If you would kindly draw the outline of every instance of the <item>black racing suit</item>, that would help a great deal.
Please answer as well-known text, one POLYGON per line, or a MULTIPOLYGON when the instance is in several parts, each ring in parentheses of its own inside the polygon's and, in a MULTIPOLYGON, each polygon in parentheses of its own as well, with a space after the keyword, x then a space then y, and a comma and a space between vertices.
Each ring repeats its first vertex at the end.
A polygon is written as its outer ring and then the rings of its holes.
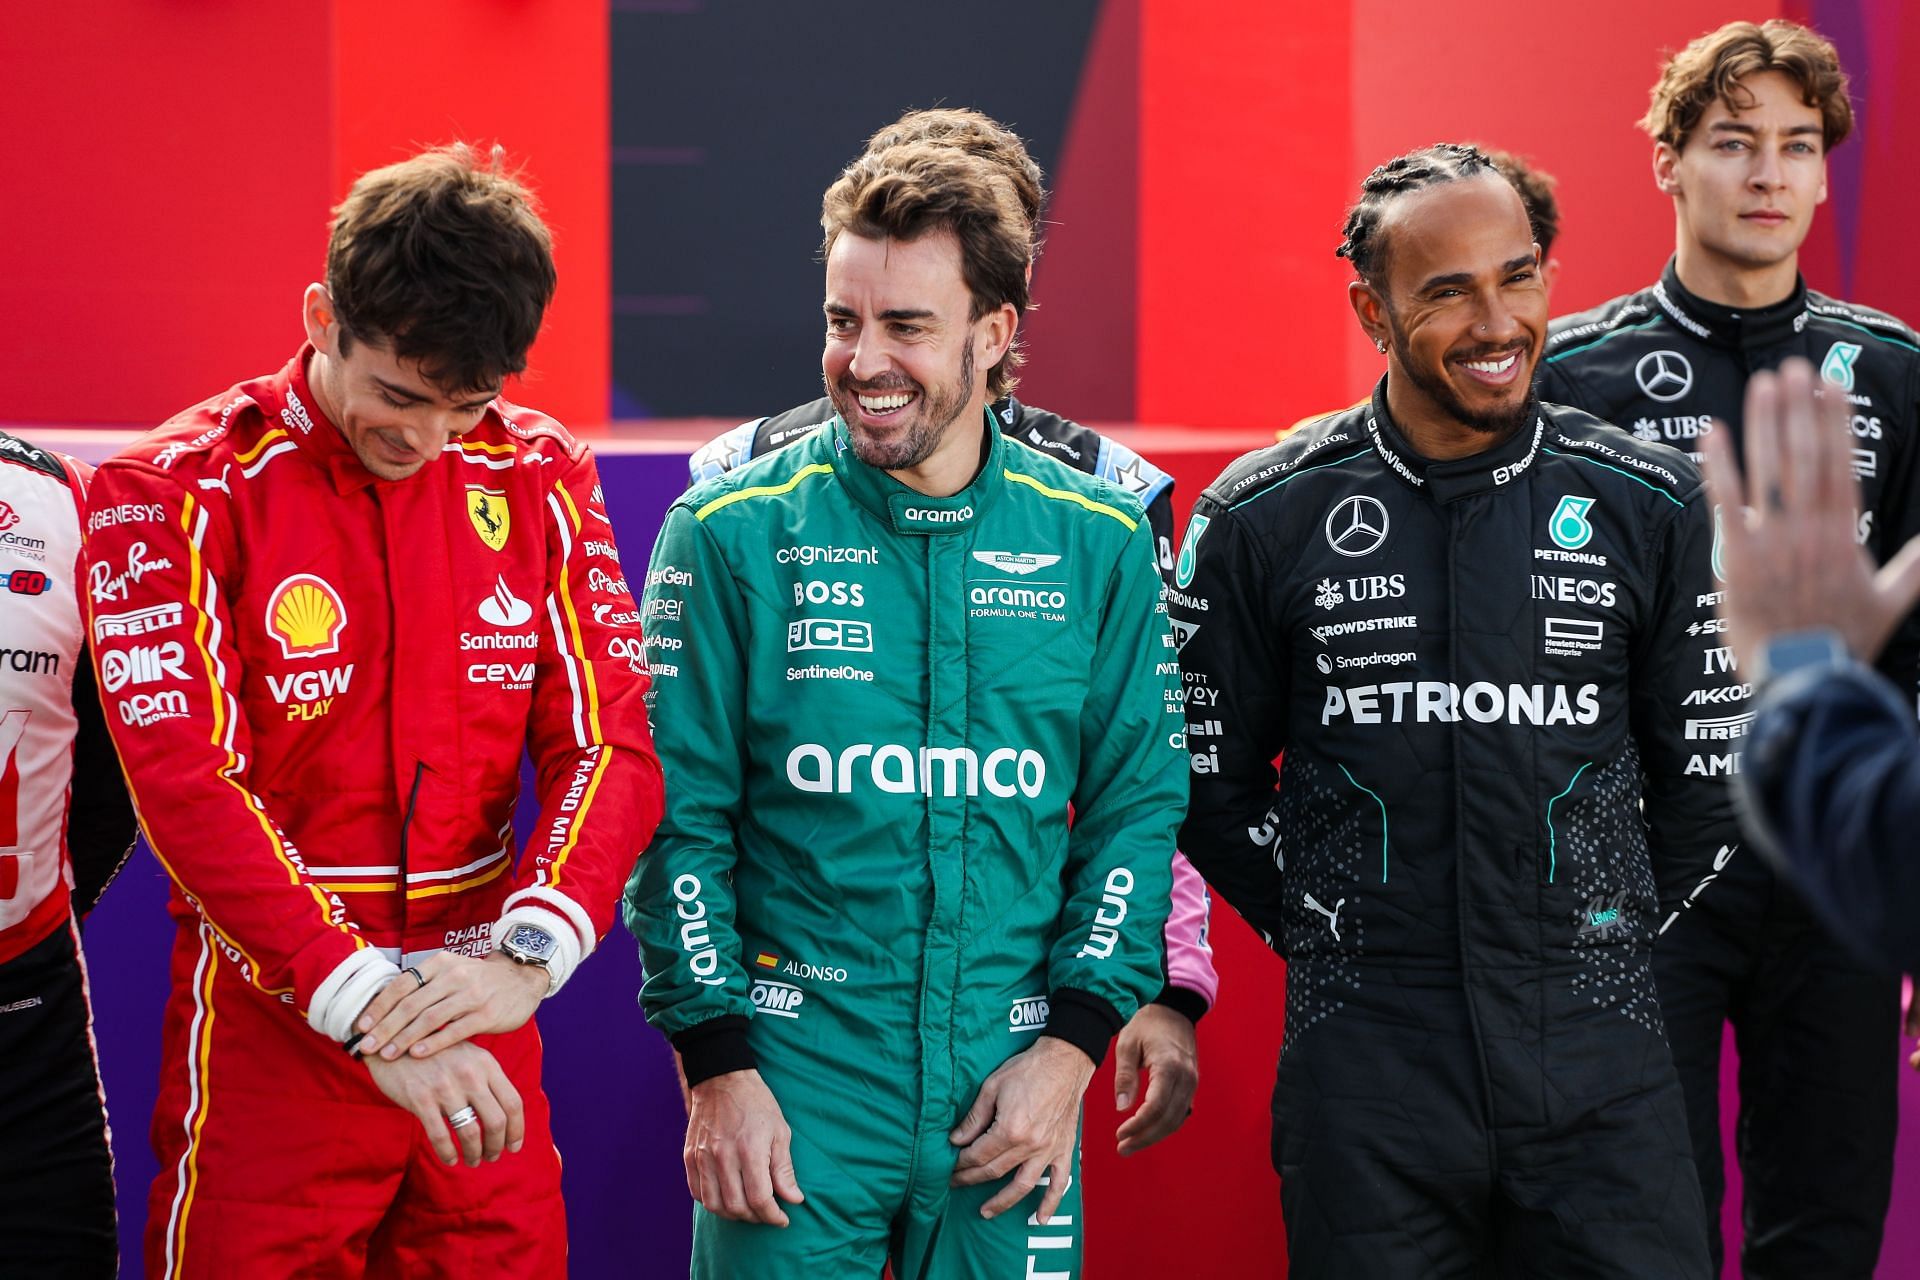
MULTIPOLYGON (((1723 1249, 1717 1225, 1725 1186, 1719 1120, 1723 1025, 1731 1020, 1738 1045, 1741 1105, 1737 1147, 1745 1185, 1743 1268, 1748 1277, 1868 1278, 1873 1274, 1890 1195, 1897 1125, 1898 976, 1862 964, 1824 932, 1795 891, 1750 850, 1734 858, 1698 911, 1662 937, 1656 968, 1689 1113, 1717 1262, 1723 1249)), ((1578 406, 1640 437, 1694 450, 1712 422, 1727 423, 1740 444, 1747 377, 1795 355, 1809 359, 1834 391, 1849 398, 1854 468, 1863 492, 1858 539, 1883 560, 1919 530, 1920 338, 1893 317, 1824 297, 1800 284, 1786 301, 1762 310, 1738 313, 1688 294, 1670 262, 1656 286, 1554 322, 1539 381, 1542 397, 1578 406)), ((1911 622, 1896 638, 1882 667, 1912 702, 1916 688, 1916 637, 1911 622)))
POLYGON ((1649 959, 1653 934, 1736 838, 1729 795, 1720 782, 1746 718, 1711 621, 1711 522, 1695 468, 1676 451, 1635 441, 1576 410, 1546 404, 1522 431, 1474 458, 1429 463, 1417 457, 1387 418, 1383 382, 1371 402, 1318 421, 1235 463, 1199 499, 1180 550, 1171 610, 1185 674, 1193 794, 1182 844, 1203 875, 1288 957, 1286 1027, 1274 1104, 1274 1149, 1295 1277, 1526 1275, 1704 1277, 1707 1232, 1649 959))

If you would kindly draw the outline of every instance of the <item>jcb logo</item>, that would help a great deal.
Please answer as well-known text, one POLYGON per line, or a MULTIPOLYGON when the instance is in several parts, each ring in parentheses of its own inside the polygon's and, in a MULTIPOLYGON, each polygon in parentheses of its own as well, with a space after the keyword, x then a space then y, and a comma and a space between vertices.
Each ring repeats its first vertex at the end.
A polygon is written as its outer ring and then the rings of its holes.
POLYGON ((871 652, 873 648, 871 625, 861 621, 824 618, 804 618, 789 623, 788 652, 808 650, 834 650, 871 652))

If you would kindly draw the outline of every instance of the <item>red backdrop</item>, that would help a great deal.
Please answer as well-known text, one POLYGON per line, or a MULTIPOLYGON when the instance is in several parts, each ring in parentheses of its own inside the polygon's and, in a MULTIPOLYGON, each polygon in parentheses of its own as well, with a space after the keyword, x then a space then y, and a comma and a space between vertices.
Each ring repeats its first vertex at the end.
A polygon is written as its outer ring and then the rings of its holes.
MULTIPOLYGON (((1566 215, 1557 310, 1575 310, 1650 279, 1671 243, 1671 211, 1648 181, 1648 142, 1632 128, 1664 50, 1732 17, 1810 17, 1841 42, 1861 92, 1862 136, 1835 157, 1834 194, 1806 255, 1815 285, 1913 316, 1920 313, 1920 256, 1909 251, 1910 153, 1920 138, 1920 95, 1900 92, 1896 70, 1920 64, 1920 23, 1901 20, 1899 0, 1770 0, 1742 6, 1698 0, 1621 0, 1605 7, 1539 6, 1489 30, 1485 9, 1454 0, 1283 5, 1266 0, 1106 0, 1079 82, 1079 109, 1058 168, 1050 248, 1037 273, 1030 398, 1086 419, 1124 419, 1190 429, 1138 441, 1179 476, 1182 509, 1233 455, 1301 416, 1355 399, 1380 369, 1345 308, 1345 266, 1332 257, 1346 200, 1368 167, 1408 147, 1449 137, 1479 140, 1528 153, 1558 176, 1566 215)), ((320 273, 326 211, 354 174, 428 141, 497 139, 530 161, 557 235, 562 288, 534 360, 530 400, 583 427, 604 418, 608 388, 608 0, 429 0, 261 6, 241 0, 106 0, 98 4, 11 6, 0 31, 0 99, 9 122, 11 195, 0 218, 0 423, 149 423, 235 380, 280 363, 294 337, 299 290, 320 273)), ((1282 967, 1223 909, 1216 926, 1223 1003, 1201 1026, 1203 1088, 1194 1119, 1176 1140, 1124 1163, 1111 1154, 1111 1069, 1090 1094, 1087 1168, 1095 1277, 1281 1273, 1282 1234, 1266 1149, 1267 1101, 1278 1036, 1282 967)), ((1920 1244, 1896 1211, 1883 1276, 1920 1244)), ((1917 1185, 1907 1150, 1901 1188, 1917 1185)))

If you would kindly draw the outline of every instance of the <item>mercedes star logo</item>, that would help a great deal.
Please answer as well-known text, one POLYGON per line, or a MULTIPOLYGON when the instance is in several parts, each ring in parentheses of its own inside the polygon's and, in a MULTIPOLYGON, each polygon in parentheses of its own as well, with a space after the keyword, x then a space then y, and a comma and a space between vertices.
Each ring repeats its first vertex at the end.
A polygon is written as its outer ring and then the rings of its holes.
POLYGON ((1379 499, 1364 495, 1355 495, 1342 501, 1330 512, 1325 525, 1325 534, 1330 547, 1339 554, 1350 557, 1364 556, 1378 549, 1386 539, 1389 527, 1388 513, 1379 499))
POLYGON ((1638 361, 1635 371, 1637 382, 1645 394, 1658 401, 1669 402, 1679 399, 1690 391, 1693 381, 1693 372, 1689 362, 1683 354, 1670 350, 1659 350, 1647 354, 1638 361))

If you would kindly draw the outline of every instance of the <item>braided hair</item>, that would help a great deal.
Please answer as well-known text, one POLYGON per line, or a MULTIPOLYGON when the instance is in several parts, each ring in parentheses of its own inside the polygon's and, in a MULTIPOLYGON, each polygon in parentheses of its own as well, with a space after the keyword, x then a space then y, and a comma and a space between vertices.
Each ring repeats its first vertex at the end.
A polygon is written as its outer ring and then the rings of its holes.
POLYGON ((1439 143, 1405 154, 1377 167, 1363 180, 1360 199, 1350 208, 1337 256, 1348 259, 1362 278, 1372 282, 1384 268, 1385 248, 1377 232, 1386 205, 1397 196, 1484 173, 1499 173, 1487 154, 1469 144, 1439 143))

